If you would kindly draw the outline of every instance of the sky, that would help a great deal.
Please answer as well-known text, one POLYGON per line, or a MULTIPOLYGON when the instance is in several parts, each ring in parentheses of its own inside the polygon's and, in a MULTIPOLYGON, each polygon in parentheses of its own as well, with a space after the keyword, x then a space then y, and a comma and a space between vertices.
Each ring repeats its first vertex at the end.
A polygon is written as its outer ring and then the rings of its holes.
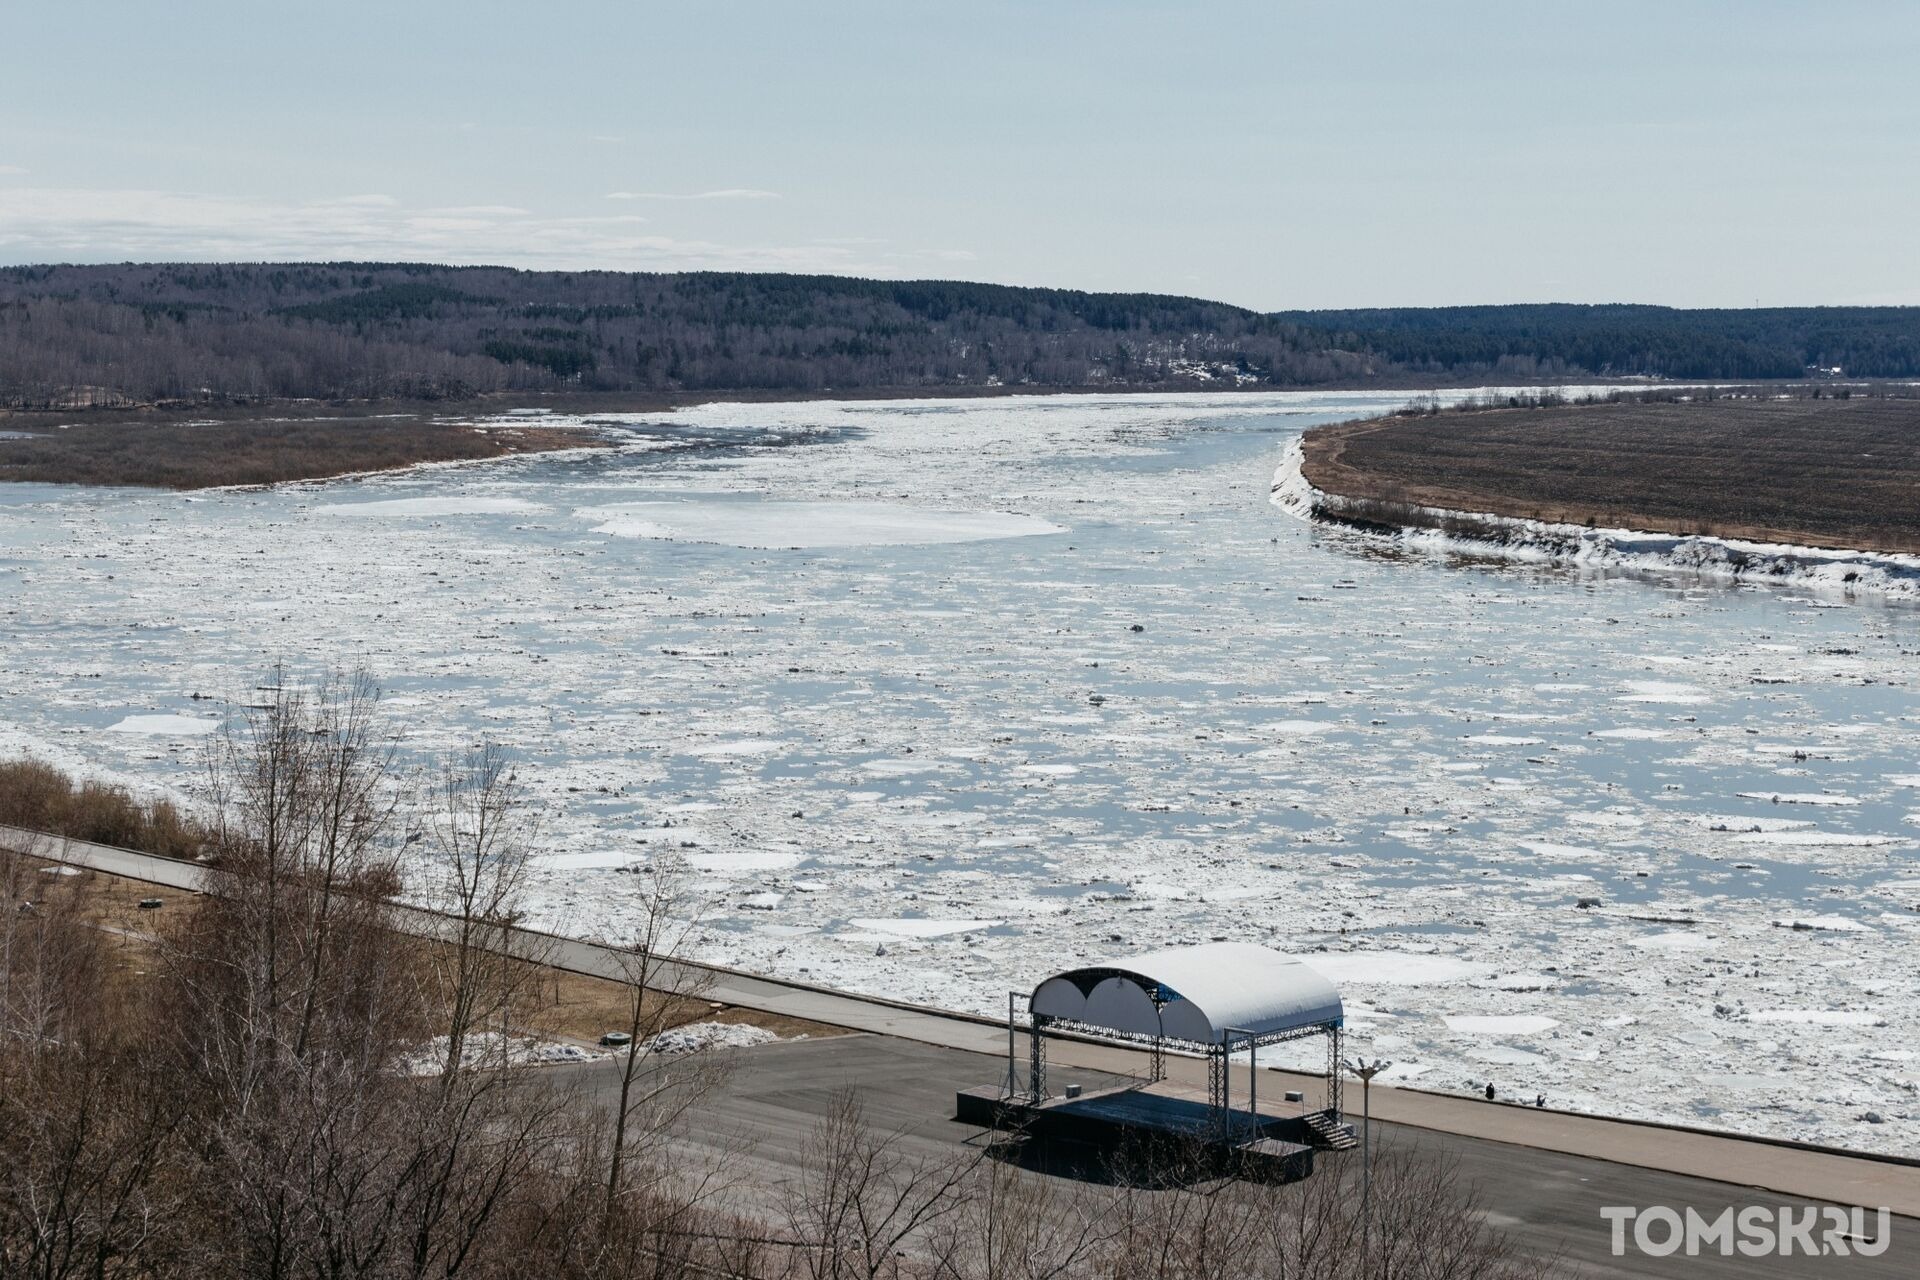
POLYGON ((1273 309, 1546 301, 1626 301, 1688 306, 1920 303, 1920 5, 1907 0, 1446 3, 1221 3, 652 0, 331 0, 315 3, 0 0, 0 264, 59 261, 396 259, 545 268, 782 270, 1186 294, 1273 309))

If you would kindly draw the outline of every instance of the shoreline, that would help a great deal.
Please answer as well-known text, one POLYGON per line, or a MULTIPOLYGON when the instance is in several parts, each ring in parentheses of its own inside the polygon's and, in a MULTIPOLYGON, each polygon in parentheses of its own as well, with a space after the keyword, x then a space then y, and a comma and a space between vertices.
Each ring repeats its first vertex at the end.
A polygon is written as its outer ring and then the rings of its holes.
MULTIPOLYGON (((1532 1107, 1400 1083, 1376 1085, 1383 1121, 1691 1176, 1726 1180, 1727 1160, 1739 1162, 1738 1184, 1869 1207, 1885 1205, 1904 1218, 1920 1212, 1907 1172, 1920 1163, 1907 1153, 1837 1146, 1732 1129, 1587 1111, 1532 1107)), ((694 957, 673 956, 667 965, 713 975, 708 997, 738 1007, 802 1017, 859 1034, 887 1036, 976 1052, 991 1062, 1004 1061, 1009 1032, 1024 1037, 1024 1023, 801 979, 769 975, 694 957)), ((0 842, 26 856, 189 892, 202 892, 203 866, 174 859, 2 826, 0 842)), ((605 942, 516 924, 515 934, 548 951, 547 964, 565 971, 619 980, 605 942)), ((1093 1037, 1056 1033, 1049 1052, 1063 1065, 1138 1073, 1144 1049, 1093 1037)), ((419 936, 432 936, 441 926, 435 911, 402 901, 396 904, 419 936)), ((1176 1080, 1199 1087, 1201 1059, 1170 1052, 1167 1067, 1176 1080)), ((1313 1088, 1318 1075, 1269 1065, 1275 1085, 1313 1088)), ((1229 1068, 1243 1089, 1252 1088, 1252 1068, 1236 1060, 1229 1068)))
POLYGON ((1920 555, 1581 525, 1406 503, 1386 503, 1329 492, 1316 487, 1305 474, 1303 436, 1288 442, 1272 482, 1270 502, 1309 524, 1341 527, 1392 540, 1413 549, 1490 557, 1509 561, 1658 574, 1684 574, 1730 584, 1805 588, 1846 596, 1869 595, 1904 603, 1920 603, 1920 555))
POLYGON ((274 428, 253 441, 245 438, 244 421, 153 421, 139 424, 86 422, 69 436, 60 434, 73 424, 51 424, 49 429, 0 437, 0 491, 12 486, 191 494, 264 490, 405 473, 420 468, 444 468, 560 454, 585 455, 617 447, 617 442, 589 424, 550 424, 533 415, 494 422, 425 421, 395 431, 392 415, 371 415, 354 427, 338 419, 258 419, 257 426, 274 428), (30 451, 9 462, 7 448, 24 442, 30 451))
MULTIPOLYGON (((591 439, 595 416, 669 415, 701 406, 820 403, 930 403, 1089 396, 1125 399, 1172 396, 1245 397, 1280 394, 1407 394, 1411 399, 1484 391, 1500 393, 1693 386, 1697 384, 1630 378, 1600 385, 1583 376, 1490 383, 1478 378, 1433 380, 1393 376, 1298 386, 1204 382, 1157 385, 980 385, 782 389, 747 388, 669 392, 501 392, 459 400, 386 399, 351 401, 270 398, 258 401, 45 409, 0 407, 0 455, 10 439, 40 439, 65 430, 231 428, 237 424, 287 427, 297 424, 336 429, 344 424, 412 424, 429 430, 461 425, 487 432, 511 428, 531 437, 561 431, 591 439), (550 416, 579 420, 567 427, 550 425, 550 416)), ((553 454, 618 447, 604 438, 590 443, 548 441, 480 456, 427 457, 380 466, 327 470, 266 480, 216 481, 204 484, 8 476, 0 463, 0 485, 37 484, 197 493, 259 489, 400 474, 423 467, 462 466, 536 453, 553 454)), ((1753 385, 1798 385, 1798 379, 1753 385)))
MULTIPOLYGON (((457 417, 472 414, 501 415, 523 408, 588 416, 598 413, 653 413, 717 403, 796 403, 818 401, 959 400, 1028 396, 1260 395, 1277 393, 1420 392, 1522 387, 1531 388, 1577 387, 1595 384, 1596 376, 1581 374, 1549 379, 1516 379, 1488 370, 1477 375, 1448 378, 1393 376, 1304 384, 1245 384, 1199 381, 1159 384, 1098 383, 1077 385, 981 384, 883 386, 803 389, 743 388, 672 391, 591 391, 499 392, 459 399, 426 400, 401 397, 347 401, 268 397, 253 401, 159 403, 113 407, 26 408, 0 405, 0 422, 140 422, 251 419, 270 421, 408 417, 457 417)), ((1691 384, 1625 377, 1613 383, 1654 386, 1691 384)))
MULTIPOLYGON (((1025 386, 883 387, 806 390, 739 389, 664 393, 591 392, 507 393, 459 401, 356 401, 274 400, 240 404, 32 410, 0 408, 0 452, 10 431, 34 439, 67 429, 231 427, 235 424, 333 426, 411 421, 422 427, 464 426, 487 432, 510 430, 536 440, 541 433, 574 435, 580 440, 554 439, 482 456, 429 457, 372 468, 362 467, 261 481, 239 480, 198 485, 9 477, 0 464, 0 487, 22 484, 185 493, 236 492, 396 475, 427 468, 460 467, 532 455, 582 454, 619 447, 619 441, 595 433, 595 416, 669 415, 702 406, 821 403, 931 403, 1088 396, 1148 399, 1167 396, 1252 397, 1277 394, 1425 394, 1487 389, 1484 382, 1382 379, 1303 387, 1189 384, 1158 386, 1025 386), (571 425, 554 425, 554 417, 578 419, 571 425)), ((1584 379, 1503 384, 1499 389, 1590 386, 1584 379)))

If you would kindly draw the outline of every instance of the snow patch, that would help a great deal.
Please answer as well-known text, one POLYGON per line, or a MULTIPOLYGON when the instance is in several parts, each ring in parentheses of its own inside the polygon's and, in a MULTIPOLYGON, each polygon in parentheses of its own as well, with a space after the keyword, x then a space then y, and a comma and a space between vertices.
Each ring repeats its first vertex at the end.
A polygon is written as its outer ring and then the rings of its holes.
POLYGON ((742 1023, 697 1022, 670 1029, 656 1035, 645 1042, 645 1049, 663 1055, 678 1055, 727 1048, 746 1048, 779 1042, 782 1038, 767 1029, 742 1023))

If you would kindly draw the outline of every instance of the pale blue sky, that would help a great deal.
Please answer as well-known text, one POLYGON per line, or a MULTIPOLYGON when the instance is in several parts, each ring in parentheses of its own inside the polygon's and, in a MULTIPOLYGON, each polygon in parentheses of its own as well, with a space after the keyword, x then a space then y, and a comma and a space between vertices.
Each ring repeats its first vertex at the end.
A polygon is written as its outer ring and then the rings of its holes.
POLYGON ((1842 3, 1083 3, 528 2, 0 0, 0 261, 357 257, 629 269, 766 268, 1189 293, 1265 308, 1554 300, 1720 305, 1920 301, 1920 5, 1907 0, 1842 3))

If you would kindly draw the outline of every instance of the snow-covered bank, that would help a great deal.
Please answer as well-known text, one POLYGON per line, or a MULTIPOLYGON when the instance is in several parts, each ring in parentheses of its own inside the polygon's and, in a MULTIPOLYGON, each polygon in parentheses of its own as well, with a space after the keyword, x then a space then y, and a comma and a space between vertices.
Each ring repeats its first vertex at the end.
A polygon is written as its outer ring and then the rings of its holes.
MULTIPOLYGON (((1383 535, 1420 548, 1638 572, 1685 573, 1723 581, 1761 583, 1920 603, 1920 556, 1828 549, 1784 543, 1761 543, 1703 535, 1679 535, 1577 525, 1406 504, 1400 514, 1413 520, 1383 535)), ((1304 520, 1380 526, 1379 504, 1319 490, 1304 476, 1302 440, 1295 438, 1286 446, 1272 486, 1273 503, 1304 520)))

